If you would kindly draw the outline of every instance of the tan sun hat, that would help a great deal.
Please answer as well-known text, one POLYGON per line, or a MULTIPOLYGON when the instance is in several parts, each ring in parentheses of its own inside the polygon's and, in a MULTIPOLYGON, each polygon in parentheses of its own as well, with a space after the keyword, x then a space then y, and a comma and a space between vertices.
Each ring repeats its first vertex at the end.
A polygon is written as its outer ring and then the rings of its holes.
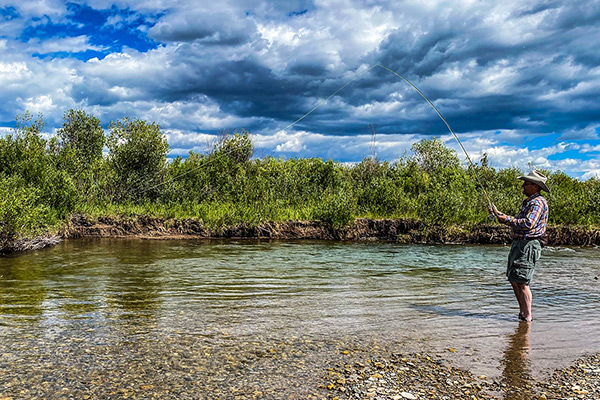
POLYGON ((528 174, 517 178, 526 181, 531 182, 537 185, 543 190, 548 191, 546 192, 550 193, 550 190, 546 184, 547 178, 547 177, 536 171, 533 171, 528 174))

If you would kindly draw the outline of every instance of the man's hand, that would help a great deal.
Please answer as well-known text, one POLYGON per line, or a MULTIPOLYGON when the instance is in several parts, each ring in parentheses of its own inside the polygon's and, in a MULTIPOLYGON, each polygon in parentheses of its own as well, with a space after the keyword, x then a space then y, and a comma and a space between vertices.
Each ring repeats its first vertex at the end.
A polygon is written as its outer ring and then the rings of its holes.
POLYGON ((506 221, 507 217, 505 214, 501 213, 493 203, 491 203, 488 207, 488 211, 495 216, 500 223, 504 223, 506 221))

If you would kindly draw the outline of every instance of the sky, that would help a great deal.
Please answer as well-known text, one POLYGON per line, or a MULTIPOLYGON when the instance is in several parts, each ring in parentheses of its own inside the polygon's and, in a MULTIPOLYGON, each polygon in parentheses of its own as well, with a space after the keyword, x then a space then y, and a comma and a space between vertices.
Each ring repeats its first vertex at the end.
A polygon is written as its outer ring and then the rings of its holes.
POLYGON ((42 113, 50 136, 62 125, 65 110, 82 109, 100 119, 104 128, 117 119, 129 117, 158 123, 170 143, 170 157, 185 156, 191 151, 206 152, 223 131, 250 131, 257 157, 319 157, 352 164, 372 155, 391 162, 410 153, 411 145, 423 139, 440 138, 465 161, 465 155, 434 110, 410 85, 378 64, 397 72, 413 83, 434 103, 456 133, 474 162, 487 153, 489 165, 496 168, 516 167, 526 173, 531 167, 559 171, 583 180, 600 175, 600 0, 578 1, 565 0, 473 1, 294 0, 284 1, 234 0, 205 1, 199 0, 94 0, 66 2, 57 0, 0 1, 0 134, 8 134, 15 125, 15 116, 25 112, 42 113), (314 111, 294 125, 290 125, 318 105, 314 111))

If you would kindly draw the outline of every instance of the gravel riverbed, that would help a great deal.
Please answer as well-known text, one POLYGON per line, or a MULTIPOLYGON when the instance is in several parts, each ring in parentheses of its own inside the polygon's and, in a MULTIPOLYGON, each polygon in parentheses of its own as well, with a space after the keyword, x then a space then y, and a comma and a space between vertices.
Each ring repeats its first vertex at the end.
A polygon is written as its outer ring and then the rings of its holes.
POLYGON ((220 335, 210 338, 187 335, 168 337, 151 337, 141 331, 133 331, 129 341, 94 343, 83 335, 61 338, 24 338, 15 345, 0 344, 0 400, 33 399, 321 399, 373 399, 377 400, 430 399, 523 399, 599 399, 600 355, 593 355, 578 360, 569 367, 557 371, 546 379, 524 379, 516 386, 500 377, 475 376, 467 370, 455 367, 443 354, 409 353, 399 355, 397 346, 392 350, 356 339, 325 340, 312 338, 255 338, 246 341, 232 340, 220 335))

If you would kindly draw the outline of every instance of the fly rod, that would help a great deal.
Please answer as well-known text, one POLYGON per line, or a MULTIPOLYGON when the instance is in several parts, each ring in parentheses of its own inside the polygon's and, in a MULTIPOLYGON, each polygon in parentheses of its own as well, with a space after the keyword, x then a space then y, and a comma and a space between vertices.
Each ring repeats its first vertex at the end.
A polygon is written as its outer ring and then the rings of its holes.
MULTIPOLYGON (((379 63, 372 65, 372 66, 341 86, 326 98, 317 103, 314 107, 290 124, 276 132, 277 133, 285 131, 298 123, 309 115, 334 96, 349 85, 377 67, 379 67, 392 73, 407 83, 420 94, 434 110, 442 121, 443 121, 449 131, 458 143, 475 174, 477 182, 481 188, 488 203, 488 205, 492 205, 491 201, 486 190, 482 183, 479 175, 468 153, 460 140, 441 113, 429 98, 416 86, 406 78, 395 71, 379 63)), ((204 163, 200 163, 200 165, 177 176, 173 177, 168 181, 147 187, 142 192, 161 186, 179 177, 183 176, 196 170, 207 164, 208 160, 204 163)))

